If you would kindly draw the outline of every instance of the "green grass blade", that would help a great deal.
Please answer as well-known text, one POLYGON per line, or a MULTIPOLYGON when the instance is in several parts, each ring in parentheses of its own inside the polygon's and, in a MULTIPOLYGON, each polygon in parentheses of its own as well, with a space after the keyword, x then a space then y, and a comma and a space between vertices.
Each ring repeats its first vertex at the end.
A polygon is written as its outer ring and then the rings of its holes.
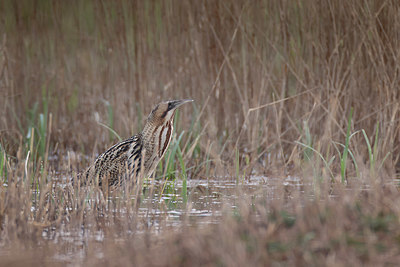
POLYGON ((178 145, 177 155, 182 171, 182 193, 181 193, 183 202, 186 206, 187 200, 187 175, 185 165, 183 159, 182 152, 179 146, 178 145))
MULTIPOLYGON (((360 177, 359 168, 358 170, 358 165, 357 163, 354 155, 350 149, 348 149, 348 153, 352 159, 353 163, 355 167, 356 175, 358 177, 360 177)), ((345 145, 344 145, 340 143, 334 142, 334 144, 338 144, 339 145, 344 149, 345 149, 345 145)), ((354 135, 353 133, 352 137, 354 135)))
POLYGON ((238 185, 239 181, 240 170, 239 157, 239 151, 236 147, 235 152, 235 161, 236 177, 236 182, 238 185))
POLYGON ((361 130, 362 132, 367 145, 368 152, 370 163, 370 168, 372 169, 374 159, 371 146, 367 135, 364 129, 361 130))
POLYGON ((334 176, 333 173, 330 168, 328 163, 320 153, 316 150, 310 146, 297 141, 295 141, 295 143, 300 145, 308 149, 309 149, 315 153, 321 158, 324 163, 325 166, 329 172, 331 176, 331 178, 332 180, 334 176))
POLYGON ((180 135, 176 141, 175 141, 173 146, 169 149, 169 153, 167 157, 165 157, 166 161, 166 176, 171 179, 174 174, 175 169, 175 165, 174 162, 176 153, 181 141, 184 131, 182 131, 180 135))
POLYGON ((122 139, 118 133, 114 130, 108 126, 98 121, 97 120, 97 124, 99 124, 99 125, 104 127, 114 134, 118 139, 120 141, 122 141, 122 139))
POLYGON ((379 128, 379 122, 378 120, 376 127, 375 137, 373 151, 373 164, 371 166, 371 171, 375 172, 375 166, 378 154, 378 144, 379 128))
POLYGON ((344 150, 341 159, 341 179, 342 183, 344 183, 346 178, 346 168, 348 155, 349 147, 350 133, 351 127, 351 123, 353 111, 353 108, 351 108, 348 120, 347 130, 345 144, 344 150))

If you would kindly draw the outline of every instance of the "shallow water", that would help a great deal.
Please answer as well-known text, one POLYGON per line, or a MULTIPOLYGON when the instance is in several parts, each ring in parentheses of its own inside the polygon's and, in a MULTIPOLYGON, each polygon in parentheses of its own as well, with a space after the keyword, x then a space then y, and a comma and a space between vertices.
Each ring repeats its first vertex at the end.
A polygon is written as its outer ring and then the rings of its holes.
MULTIPOLYGON (((282 190, 302 190, 302 183, 298 177, 274 178, 259 176, 252 176, 246 179, 237 180, 227 177, 214 177, 207 180, 189 179, 187 183, 187 202, 185 203, 181 193, 183 184, 182 180, 168 181, 154 181, 155 184, 145 183, 139 207, 135 212, 126 212, 126 206, 119 207, 114 211, 118 213, 117 220, 125 220, 123 228, 118 230, 112 225, 114 221, 113 214, 114 204, 110 204, 104 218, 111 228, 99 227, 97 220, 90 220, 83 225, 70 226, 75 223, 66 221, 55 227, 48 227, 41 232, 44 239, 66 248, 56 253, 55 260, 62 262, 73 260, 85 259, 85 249, 90 242, 106 242, 108 238, 122 241, 131 236, 140 237, 143 233, 158 234, 176 230, 183 226, 189 226, 203 227, 207 225, 219 223, 225 210, 235 209, 242 199, 246 198, 252 200, 257 199, 270 200, 282 198, 282 190), (116 232, 110 233, 110 229, 116 232), (154 187, 151 194, 151 187, 154 187)), ((107 203, 115 203, 115 198, 109 199, 107 203)), ((88 202, 97 201, 94 199, 87 199, 88 202)), ((130 200, 135 200, 136 196, 131 196, 130 200)), ((102 259, 102 254, 97 256, 102 259)))
POLYGON ((183 184, 181 180, 172 181, 167 183, 161 196, 159 194, 163 185, 156 181, 156 189, 153 198, 145 198, 141 204, 141 208, 139 210, 139 214, 143 216, 154 215, 167 215, 167 226, 180 226, 182 218, 190 217, 197 224, 208 224, 217 223, 223 206, 228 207, 235 208, 238 202, 239 198, 254 197, 261 197, 266 200, 270 200, 282 197, 276 188, 295 188, 299 190, 302 185, 300 179, 296 177, 278 178, 271 178, 260 176, 253 176, 248 179, 238 181, 234 179, 222 177, 203 180, 192 179, 187 181, 187 187, 188 197, 186 205, 181 194, 183 184), (163 209, 153 209, 149 210, 149 202, 156 203, 163 203, 163 209))

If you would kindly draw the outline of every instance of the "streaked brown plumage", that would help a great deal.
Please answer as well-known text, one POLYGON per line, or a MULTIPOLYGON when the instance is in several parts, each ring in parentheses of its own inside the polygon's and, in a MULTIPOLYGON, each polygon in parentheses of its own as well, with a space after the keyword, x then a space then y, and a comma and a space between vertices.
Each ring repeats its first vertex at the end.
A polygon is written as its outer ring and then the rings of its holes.
POLYGON ((173 128, 173 121, 176 108, 185 103, 190 102, 194 100, 173 100, 160 103, 152 110, 147 119, 142 132, 116 144, 103 153, 99 155, 95 161, 80 178, 82 184, 90 183, 93 181, 98 181, 99 185, 104 188, 104 186, 115 187, 124 184, 126 180, 130 183, 135 184, 140 175, 143 177, 149 177, 153 172, 167 149, 171 139, 173 128))

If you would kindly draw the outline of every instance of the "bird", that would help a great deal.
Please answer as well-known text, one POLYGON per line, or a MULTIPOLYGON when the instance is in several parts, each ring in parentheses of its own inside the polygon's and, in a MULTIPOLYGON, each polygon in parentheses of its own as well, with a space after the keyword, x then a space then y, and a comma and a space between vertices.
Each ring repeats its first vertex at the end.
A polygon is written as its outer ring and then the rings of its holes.
POLYGON ((112 146, 96 158, 93 164, 91 164, 85 172, 79 177, 81 185, 85 185, 95 182, 104 190, 105 188, 114 190, 116 188, 120 187, 128 182, 128 184, 135 185, 140 178, 147 178, 151 176, 157 165, 164 155, 170 143, 173 131, 173 122, 177 108, 186 103, 194 101, 190 99, 184 99, 182 100, 172 100, 162 102, 155 106, 148 116, 142 131, 131 137, 112 146))

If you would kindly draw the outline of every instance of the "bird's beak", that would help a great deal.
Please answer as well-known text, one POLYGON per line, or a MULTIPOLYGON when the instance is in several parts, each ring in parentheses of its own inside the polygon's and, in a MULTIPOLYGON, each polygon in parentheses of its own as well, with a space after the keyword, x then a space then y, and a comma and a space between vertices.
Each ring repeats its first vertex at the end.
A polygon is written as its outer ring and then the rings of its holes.
POLYGON ((169 101, 169 105, 168 110, 172 110, 175 109, 180 106, 186 103, 193 102, 193 100, 191 99, 186 99, 182 100, 177 100, 169 101))

